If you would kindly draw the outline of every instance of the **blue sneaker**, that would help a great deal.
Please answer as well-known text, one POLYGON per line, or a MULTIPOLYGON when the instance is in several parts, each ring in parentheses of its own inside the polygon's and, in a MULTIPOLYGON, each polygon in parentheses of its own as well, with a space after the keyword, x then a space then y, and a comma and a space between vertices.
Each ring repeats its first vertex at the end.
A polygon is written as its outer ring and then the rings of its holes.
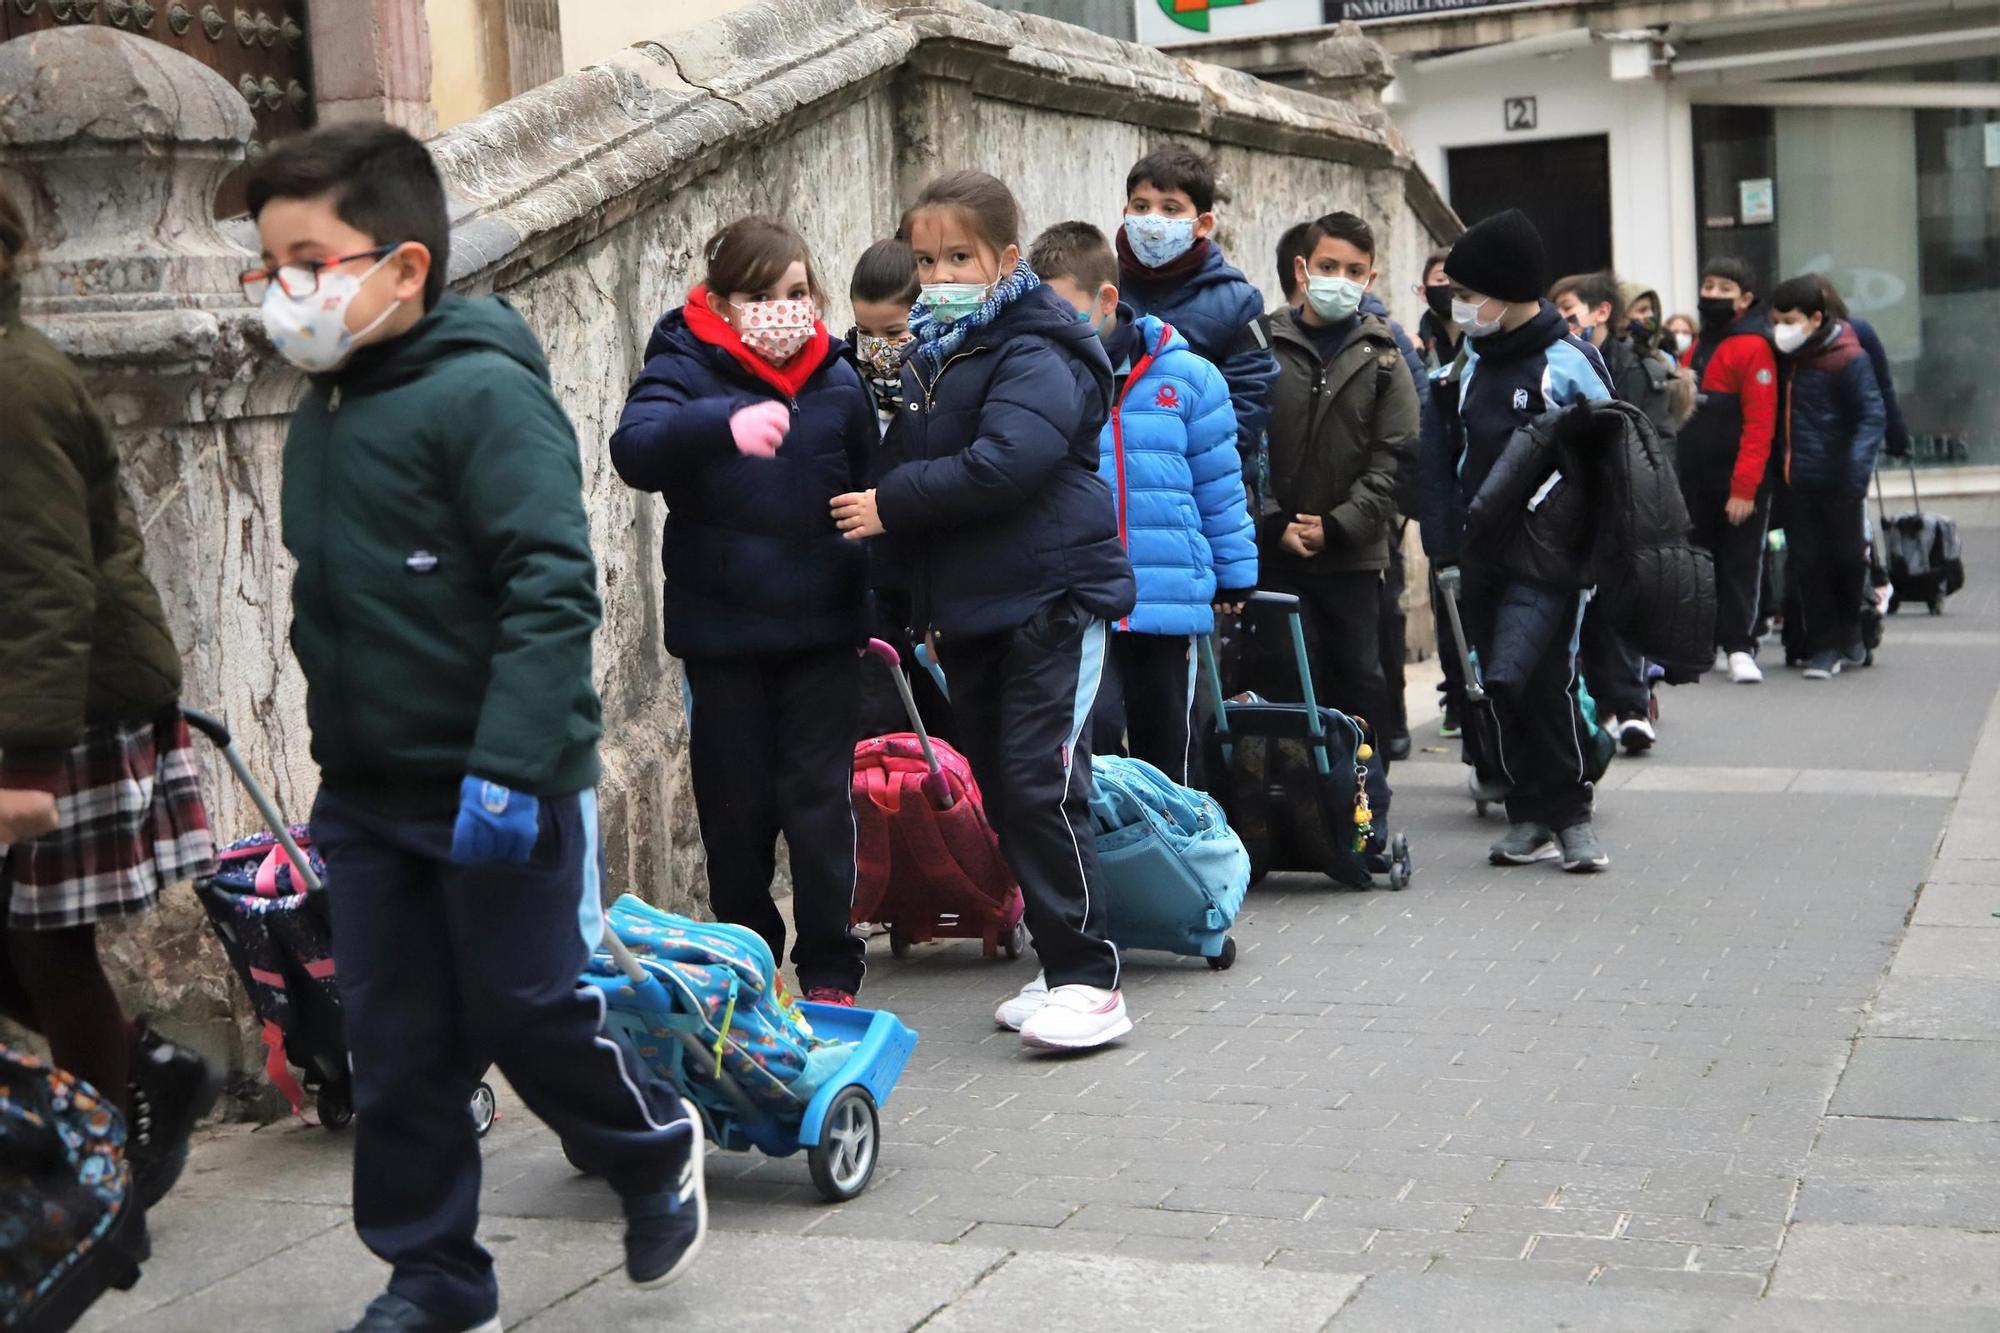
POLYGON ((497 1315, 483 1322, 472 1324, 441 1318, 400 1296, 384 1292, 369 1305, 358 1323, 352 1326, 345 1333, 502 1333, 502 1325, 497 1315))
POLYGON ((703 1161, 706 1144, 700 1115, 684 1098, 681 1106, 690 1128, 690 1148, 676 1184, 655 1194, 625 1198, 623 1205, 627 1223, 625 1238, 627 1275, 636 1286, 649 1289, 668 1285, 683 1275, 701 1248, 708 1224, 703 1161))

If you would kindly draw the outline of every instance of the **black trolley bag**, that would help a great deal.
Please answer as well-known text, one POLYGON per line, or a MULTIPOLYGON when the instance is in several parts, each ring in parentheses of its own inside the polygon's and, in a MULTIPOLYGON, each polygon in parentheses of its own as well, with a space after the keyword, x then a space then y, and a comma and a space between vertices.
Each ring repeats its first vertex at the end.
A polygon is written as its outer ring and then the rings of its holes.
POLYGON ((1211 790, 1249 853, 1253 885, 1273 871, 1295 870, 1322 873, 1346 888, 1375 888, 1377 875, 1387 875, 1391 889, 1406 888, 1414 871, 1407 836, 1386 834, 1390 792, 1383 765, 1362 722, 1316 701, 1297 596, 1259 591, 1249 599, 1249 612, 1280 610, 1286 615, 1304 703, 1276 703, 1253 696, 1225 699, 1212 634, 1199 639, 1215 708, 1204 733, 1204 760, 1211 790))
POLYGON ((1948 516, 1922 510, 1914 454, 1907 457, 1914 510, 1891 517, 1886 512, 1879 469, 1874 477, 1880 522, 1879 540, 1887 555, 1889 580, 1893 590, 1888 609, 1892 615, 1905 603, 1924 604, 1932 615, 1943 615, 1946 597, 1962 589, 1965 579, 1961 541, 1955 521, 1948 516))
POLYGON ((1512 785, 1504 775, 1499 727, 1492 700, 1485 690, 1480 663, 1463 626, 1460 608, 1461 571, 1454 566, 1436 572, 1436 583, 1443 600, 1446 618, 1459 659, 1464 683, 1461 716, 1463 762, 1473 770, 1468 785, 1478 816, 1486 816, 1489 806, 1505 801, 1512 785))

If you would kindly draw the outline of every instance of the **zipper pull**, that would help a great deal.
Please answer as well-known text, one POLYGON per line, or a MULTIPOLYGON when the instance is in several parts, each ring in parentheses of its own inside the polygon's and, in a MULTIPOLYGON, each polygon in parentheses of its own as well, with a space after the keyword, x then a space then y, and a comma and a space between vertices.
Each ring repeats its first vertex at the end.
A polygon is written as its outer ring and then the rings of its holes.
POLYGON ((335 385, 330 393, 328 409, 330 413, 339 411, 341 401, 341 386, 335 385))

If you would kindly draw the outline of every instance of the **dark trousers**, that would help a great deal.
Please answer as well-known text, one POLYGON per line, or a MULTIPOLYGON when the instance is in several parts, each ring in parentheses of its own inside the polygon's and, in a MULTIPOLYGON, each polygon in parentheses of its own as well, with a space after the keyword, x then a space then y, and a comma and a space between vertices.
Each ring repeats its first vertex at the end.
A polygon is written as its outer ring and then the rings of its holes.
POLYGON ((1582 609, 1582 594, 1547 590, 1513 580, 1488 567, 1462 566, 1464 577, 1461 611, 1477 654, 1498 730, 1498 754, 1492 757, 1511 790, 1506 804, 1510 822, 1538 823, 1557 831, 1590 819, 1594 799, 1589 767, 1591 736, 1576 694, 1578 617, 1582 609))
POLYGON ((1196 674, 1193 637, 1113 631, 1110 635, 1103 677, 1092 715, 1093 752, 1125 754, 1153 765, 1179 784, 1198 787, 1192 732, 1192 720, 1196 674))
POLYGON ((1049 986, 1080 984, 1115 989, 1120 973, 1118 950, 1106 938, 1095 841, 1088 814, 1091 743, 1087 726, 1103 671, 1108 628, 1064 597, 1012 631, 941 639, 961 748, 971 764, 1002 851, 1024 892, 1027 924, 1049 986))
POLYGON ((1582 676, 1597 705, 1600 718, 1644 719, 1650 717, 1651 693, 1645 660, 1609 623, 1595 600, 1585 613, 1582 640, 1582 676))
POLYGON ((824 986, 858 992, 865 968, 865 944, 849 928, 856 881, 856 829, 850 794, 862 663, 853 648, 685 661, 690 729, 689 751, 696 805, 708 870, 711 908, 718 919, 757 930, 780 960, 785 956, 786 924, 772 897, 777 837, 783 832, 789 856, 797 932, 792 957, 802 991, 824 986))
MULTIPOLYGON (((1286 572, 1276 572, 1265 581, 1265 589, 1296 595, 1300 599, 1307 649, 1312 661, 1315 692, 1319 704, 1368 721, 1379 741, 1388 734, 1390 710, 1379 642, 1382 574, 1376 570, 1296 576, 1286 572)), ((1264 667, 1270 678, 1260 688, 1274 700, 1299 700, 1295 671, 1275 668, 1265 656, 1264 667)), ((1282 642, 1284 660, 1289 664, 1291 654, 1288 638, 1282 642)))
POLYGON ((1861 645, 1861 598, 1867 574, 1864 534, 1864 499, 1793 492, 1785 497, 1786 577, 1798 594, 1797 606, 1803 621, 1801 643, 1807 657, 1827 651, 1847 652, 1861 645))
POLYGON ((1717 590, 1716 642, 1724 652, 1755 653, 1770 501, 1768 496, 1760 496, 1753 514, 1740 525, 1731 525, 1725 514, 1728 492, 1699 488, 1686 495, 1692 523, 1691 543, 1712 553, 1717 590))
POLYGON ((326 862, 334 955, 355 1084, 353 1207, 356 1230, 370 1250, 394 1267, 389 1289, 441 1319, 473 1324, 494 1316, 499 1298, 490 1256, 476 1241, 482 1153, 467 1105, 481 1076, 495 1062, 535 1114, 558 1133, 571 1159, 630 1198, 665 1190, 685 1165, 692 1127, 669 1085, 603 1030, 604 996, 577 980, 603 929, 595 792, 541 800, 539 839, 528 864, 461 867, 449 862, 455 812, 414 815, 391 799, 322 791, 313 813, 313 835, 326 862))
POLYGON ((1385 716, 1379 721, 1383 736, 1388 739, 1407 736, 1409 732, 1406 703, 1407 617, 1402 602, 1406 584, 1406 575, 1402 544, 1402 525, 1392 532, 1390 564, 1378 588, 1378 648, 1384 683, 1385 716))

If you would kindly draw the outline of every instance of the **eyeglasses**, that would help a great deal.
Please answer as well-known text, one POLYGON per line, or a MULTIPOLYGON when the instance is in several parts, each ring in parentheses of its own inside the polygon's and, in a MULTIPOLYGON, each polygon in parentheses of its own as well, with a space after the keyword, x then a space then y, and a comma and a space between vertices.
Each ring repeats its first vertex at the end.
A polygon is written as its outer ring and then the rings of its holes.
POLYGON ((239 275, 239 284, 250 305, 261 306, 274 281, 288 298, 296 300, 313 296, 317 291, 321 272, 355 260, 364 259, 379 259, 392 253, 399 248, 401 243, 390 243, 368 250, 322 260, 300 260, 270 269, 247 270, 239 275))

